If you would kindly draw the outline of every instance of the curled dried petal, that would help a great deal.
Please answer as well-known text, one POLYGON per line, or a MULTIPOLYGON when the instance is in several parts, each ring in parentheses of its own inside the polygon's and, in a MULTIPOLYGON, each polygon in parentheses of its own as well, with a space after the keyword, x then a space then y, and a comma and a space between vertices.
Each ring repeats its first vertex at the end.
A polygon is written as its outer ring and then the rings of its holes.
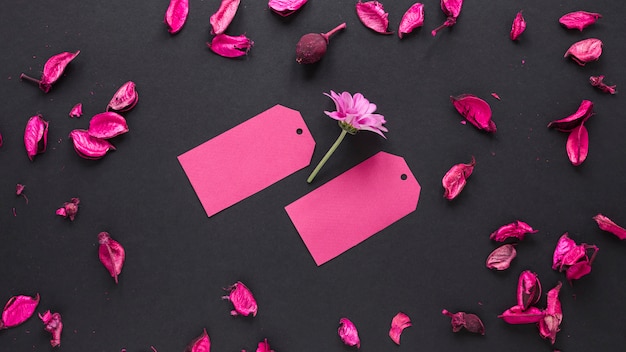
POLYGON ((219 9, 210 18, 210 23, 212 27, 211 34, 218 35, 224 33, 232 21, 238 9, 241 0, 222 0, 219 9))
POLYGON ((484 336, 485 332, 484 325, 481 320, 477 315, 469 313, 462 312, 452 313, 443 308, 442 314, 447 316, 451 318, 451 323, 453 332, 458 332, 464 328, 465 329, 470 332, 479 334, 484 336))
POLYGON ((122 270, 125 259, 125 251, 119 242, 113 240, 107 232, 102 232, 98 234, 99 250, 99 258, 101 262, 109 272, 114 279, 116 284, 118 283, 118 277, 122 270))
POLYGON ((299 10, 303 5, 307 3, 308 0, 269 0, 268 5, 271 10, 280 15, 284 17, 288 16, 299 10))
POLYGON ((508 269, 512 261, 516 256, 516 250, 512 244, 504 244, 491 252, 486 261, 486 265, 488 269, 504 270, 508 269))
POLYGON ((405 12, 400 22, 398 32, 399 37, 403 38, 404 33, 405 34, 411 33, 414 29, 422 26, 424 22, 424 5, 421 3, 415 3, 405 12))
POLYGON ((447 17, 446 21, 443 24, 431 31, 432 36, 434 36, 443 28, 448 27, 452 27, 456 23, 457 19, 460 14, 462 8, 463 0, 441 0, 440 5, 443 12, 447 17))
POLYGON ((490 239, 500 242, 503 242, 510 238, 515 238, 519 240, 523 240, 526 234, 530 234, 537 233, 539 230, 534 230, 531 226, 526 223, 522 221, 517 220, 517 221, 503 226, 501 227, 490 235, 490 239))
POLYGON ((231 58, 238 57, 246 55, 252 46, 255 43, 244 35, 236 36, 231 36, 224 34, 219 34, 214 37, 210 43, 207 43, 208 47, 215 53, 221 56, 231 58))
POLYGON ((570 56, 573 60, 581 66, 585 66, 585 64, 589 62, 598 60, 602 53, 602 41, 596 38, 587 38, 589 39, 582 40, 575 43, 568 49, 564 55, 564 57, 570 56))
POLYGON ((463 94, 455 97, 451 96, 450 98, 456 110, 473 125, 477 128, 491 133, 495 133, 497 129, 495 124, 492 120, 492 112, 489 104, 484 100, 471 94, 463 94))
POLYGON ((409 316, 404 313, 400 312, 393 317, 391 324, 391 327, 389 333, 390 338, 398 345, 400 345, 400 338, 402 333, 405 328, 412 326, 409 316))
POLYGON ((593 102, 588 100, 583 100, 580 105, 577 111, 573 114, 569 116, 562 119, 556 120, 551 122, 546 126, 549 128, 555 128, 560 131, 565 132, 570 132, 576 127, 581 125, 587 121, 593 114, 593 102))
POLYGON ((528 270, 521 272, 519 277, 517 291, 517 303, 523 310, 527 310, 531 306, 537 303, 541 297, 542 289, 541 284, 536 274, 528 270))
POLYGON ((560 329, 560 325, 562 321, 563 317, 559 295, 560 289, 562 285, 560 281, 556 286, 547 293, 547 306, 544 318, 539 323, 539 332, 542 337, 550 340, 553 345, 555 343, 556 335, 560 329))
POLYGON ((609 86, 603 82, 605 76, 603 75, 599 75, 601 76, 590 76, 589 81, 592 86, 597 88, 606 93, 612 94, 613 95, 617 93, 616 86, 617 85, 613 85, 609 86))
POLYGON ((28 157, 32 161, 35 155, 45 152, 47 144, 48 125, 49 123, 43 119, 42 115, 34 115, 27 122, 24 134, 24 142, 28 157))
POLYGON ((33 82, 38 83, 40 89, 47 93, 55 82, 60 78, 68 64, 80 53, 80 51, 74 52, 76 53, 66 52, 60 53, 49 58, 45 64, 44 67, 41 79, 37 80, 22 73, 20 76, 21 79, 25 79, 33 82))
POLYGON ((355 325, 347 318, 341 318, 339 323, 340 325, 338 329, 338 334, 342 341, 348 346, 355 346, 360 349, 360 339, 358 335, 358 332, 355 325))
POLYGON ((536 307, 529 307, 525 310, 520 306, 513 306, 497 317, 501 318, 504 321, 509 324, 526 324, 537 323, 541 321, 545 317, 545 312, 540 309, 536 307))
POLYGON ((115 150, 115 148, 109 141, 91 136, 87 130, 76 129, 76 130, 71 131, 69 136, 73 142, 74 148, 78 155, 86 159, 101 159, 109 150, 115 150))
POLYGON ((462 163, 454 165, 444 176, 442 180, 442 184, 445 190, 444 195, 445 199, 451 200, 457 197, 466 185, 466 181, 472 173, 476 162, 474 157, 472 155, 472 161, 468 164, 464 164, 462 163))
POLYGON ((578 245, 565 234, 564 233, 559 240, 553 254, 553 269, 558 269, 561 271, 566 271, 566 275, 569 281, 570 280, 578 279, 591 272, 591 265, 599 249, 597 246, 584 243, 578 245))
POLYGON ((18 196, 22 195, 25 189, 25 185, 21 184, 18 183, 16 186, 16 195, 18 196))
POLYGON ((578 166, 584 162, 588 154, 589 145, 589 141, 588 132, 584 125, 581 125, 574 128, 570 133, 568 139, 566 143, 566 149, 568 157, 570 161, 574 166, 578 166))
POLYGON ((274 350, 272 350, 268 342, 267 338, 260 342, 259 341, 258 346, 256 352, 274 352, 274 350))
POLYGON ((65 202, 61 208, 57 209, 56 214, 65 218, 69 218, 71 222, 72 221, 74 220, 76 215, 78 211, 78 206, 80 202, 80 198, 71 198, 70 202, 65 202))
POLYGON ((71 110, 69 113, 69 117, 73 118, 77 118, 81 116, 82 116, 83 112, 82 111, 82 103, 77 103, 71 110))
POLYGON ((256 316, 258 310, 258 306, 256 301, 250 289, 245 286, 242 282, 239 281, 224 290, 229 291, 229 295, 222 298, 225 299, 230 300, 233 305, 234 309, 231 311, 231 315, 235 316, 239 315, 246 316, 256 316))
POLYGON ((60 346, 61 342, 61 336, 63 325, 60 313, 52 313, 48 310, 43 315, 39 314, 39 318, 43 321, 44 325, 44 329, 52 335, 50 342, 52 347, 56 347, 60 346))
POLYGON ((165 14, 164 20, 168 27, 169 33, 174 34, 181 30, 185 23, 188 15, 189 7, 188 0, 171 0, 165 14))
POLYGON ((103 139, 109 139, 125 133, 129 131, 128 126, 124 117, 114 112, 105 112, 93 116, 90 121, 88 132, 92 137, 103 139))
POLYGON ((186 347, 185 352, 210 352, 210 339, 206 331, 206 329, 204 329, 202 334, 195 339, 186 347))
POLYGON ((626 229, 618 225, 607 217, 601 214, 598 214, 592 218, 597 222, 597 224, 601 230, 609 232, 613 234, 622 240, 626 239, 626 229))
POLYGON ((568 267, 565 271, 567 280, 570 281, 579 279, 588 274, 591 273, 591 265, 589 261, 585 260, 584 261, 578 262, 568 267))
POLYGON ((389 22, 388 17, 389 14, 384 10, 383 4, 377 1, 368 1, 364 3, 360 1, 356 4, 356 12, 361 22, 367 27, 380 34, 392 34, 388 30, 388 26, 389 22))
POLYGON ((517 40, 521 34, 525 31, 526 27, 526 22, 522 14, 522 11, 519 11, 516 16, 512 24, 512 26, 510 34, 510 39, 513 40, 517 40))
POLYGON ((597 19, 603 17, 598 13, 594 13, 583 11, 575 11, 564 15, 559 19, 559 23, 569 29, 578 29, 581 31, 585 28, 595 23, 597 19))
POLYGON ((0 330, 14 327, 23 323, 32 316, 40 300, 39 294, 33 297, 22 295, 11 297, 3 309, 0 324, 0 330))
POLYGON ((106 111, 112 110, 120 112, 130 111, 138 102, 138 94, 136 90, 136 84, 132 81, 128 81, 121 86, 116 92, 112 98, 107 106, 106 111))

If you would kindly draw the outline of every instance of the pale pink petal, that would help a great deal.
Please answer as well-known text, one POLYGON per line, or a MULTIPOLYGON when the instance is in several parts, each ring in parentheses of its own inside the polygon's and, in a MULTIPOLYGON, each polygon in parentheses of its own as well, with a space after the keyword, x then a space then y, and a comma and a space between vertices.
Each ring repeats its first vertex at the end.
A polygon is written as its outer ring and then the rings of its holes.
POLYGON ((243 56, 247 54, 251 47, 254 43, 244 35, 236 36, 231 36, 224 34, 219 34, 214 37, 210 43, 207 43, 208 46, 212 51, 221 56, 231 58, 243 56))
POLYGON ((512 244, 504 244, 491 252, 486 261, 486 267, 490 269, 495 269, 500 271, 508 269, 512 261, 516 256, 516 250, 512 244))
POLYGON ((362 23, 367 27, 381 34, 392 34, 388 30, 389 21, 388 18, 388 13, 386 13, 383 6, 381 2, 375 1, 368 1, 364 3, 360 1, 356 4, 356 11, 359 18, 362 23))
POLYGON ((391 323, 391 327, 389 333, 390 338, 398 345, 400 345, 400 338, 402 333, 405 328, 412 326, 409 316, 404 313, 400 312, 393 318, 391 323))
POLYGON ((268 5, 271 10, 278 14, 282 16, 288 16, 300 9, 303 5, 307 3, 308 0, 269 0, 268 5))
POLYGON ((598 214, 592 218, 597 222, 597 224, 601 230, 609 232, 613 234, 622 240, 626 239, 626 229, 618 225, 607 217, 601 214, 598 214))
POLYGON ((188 0, 171 0, 165 14, 164 20, 168 27, 168 31, 172 34, 174 34, 181 30, 185 23, 188 15, 189 7, 188 0))
POLYGON ((217 12, 213 14, 210 18, 210 23, 212 27, 211 34, 218 35, 224 33, 232 21, 238 9, 241 0, 222 0, 219 8, 217 12))

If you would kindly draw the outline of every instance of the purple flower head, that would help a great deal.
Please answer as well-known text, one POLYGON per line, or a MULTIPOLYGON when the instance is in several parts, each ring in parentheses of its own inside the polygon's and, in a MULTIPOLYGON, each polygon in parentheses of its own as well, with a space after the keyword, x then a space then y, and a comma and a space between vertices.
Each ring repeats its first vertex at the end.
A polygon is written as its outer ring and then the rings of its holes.
POLYGON ((330 94, 324 93, 333 100, 336 106, 336 111, 330 112, 324 111, 328 116, 339 121, 340 127, 353 135, 360 130, 367 130, 378 134, 386 138, 382 132, 388 131, 383 125, 386 121, 383 115, 374 113, 377 107, 375 104, 371 103, 360 93, 355 93, 354 96, 347 92, 338 94, 331 90, 330 94))

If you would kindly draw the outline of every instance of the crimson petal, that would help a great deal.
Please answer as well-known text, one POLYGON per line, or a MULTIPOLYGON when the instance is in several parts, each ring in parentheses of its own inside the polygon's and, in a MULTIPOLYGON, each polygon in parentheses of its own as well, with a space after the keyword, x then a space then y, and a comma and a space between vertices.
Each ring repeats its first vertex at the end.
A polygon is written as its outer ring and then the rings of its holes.
POLYGON ((168 29, 169 33, 174 34, 181 30, 185 23, 188 15, 189 7, 188 0, 171 0, 165 14, 164 21, 168 25, 168 29))
POLYGON ((34 297, 22 295, 11 297, 3 309, 0 324, 0 330, 14 327, 23 323, 32 316, 40 300, 39 293, 34 297))
POLYGON ((576 127, 586 122, 593 114, 593 102, 588 100, 583 100, 580 105, 577 111, 573 114, 569 116, 562 119, 556 120, 551 122, 546 126, 549 128, 555 128, 562 132, 570 132, 576 127))
POLYGON ((102 232, 98 234, 99 250, 99 258, 101 262, 109 272, 114 279, 116 284, 118 283, 118 277, 121 272, 125 259, 125 250, 117 241, 113 240, 107 232, 102 232))
POLYGON ((121 86, 116 92, 112 98, 107 106, 107 111, 112 110, 120 112, 130 111, 136 104, 138 100, 138 94, 136 90, 136 84, 132 81, 128 81, 121 86))
POLYGON ((589 143, 588 131, 584 125, 576 126, 570 133, 566 145, 567 154, 569 159, 574 166, 577 166, 583 163, 588 155, 589 143))
POLYGON ((484 100, 472 94, 463 94, 455 97, 451 96, 450 98, 456 110, 468 121, 477 128, 491 133, 495 133, 497 129, 495 124, 492 120, 492 112, 489 104, 484 100))
POLYGON ((516 16, 512 24, 512 26, 510 34, 510 39, 513 40, 517 40, 521 34, 525 31, 526 27, 526 22, 522 14, 522 11, 519 11, 516 16))
POLYGON ((211 344, 210 343, 210 339, 206 331, 206 329, 204 329, 202 334, 195 339, 186 347, 185 352, 209 352, 211 344))
POLYGON ((442 180, 442 184, 444 188, 444 197, 449 200, 451 200, 457 197, 466 185, 466 181, 472 173, 476 162, 474 157, 472 157, 472 161, 468 164, 460 163, 453 166, 444 176, 442 180))
POLYGON ((601 230, 609 232, 613 234, 622 240, 626 239, 626 229, 618 225, 607 217, 601 214, 598 214, 592 218, 597 222, 597 224, 601 230))
POLYGON ((24 142, 28 157, 32 161, 35 155, 45 152, 47 144, 48 127, 49 123, 43 119, 42 115, 34 115, 27 122, 24 134, 24 142))

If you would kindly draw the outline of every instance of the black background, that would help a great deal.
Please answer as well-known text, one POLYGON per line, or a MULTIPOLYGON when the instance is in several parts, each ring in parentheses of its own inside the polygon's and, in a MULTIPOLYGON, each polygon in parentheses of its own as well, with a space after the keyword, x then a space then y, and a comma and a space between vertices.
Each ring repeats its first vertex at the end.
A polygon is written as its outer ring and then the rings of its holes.
MULTIPOLYGON (((626 248, 618 239, 598 229, 592 217, 600 212, 624 226, 626 125, 622 95, 610 96, 588 85, 589 75, 605 74, 609 83, 626 85, 624 40, 626 3, 615 1, 467 1, 455 26, 431 37, 430 30, 446 20, 435 0, 425 1, 425 26, 404 38, 377 34, 360 24, 352 1, 310 1, 298 13, 284 19, 270 12, 265 1, 243 0, 227 34, 245 34, 256 43, 247 57, 233 60, 217 56, 208 49, 210 15, 220 6, 217 0, 192 0, 186 26, 172 37, 162 22, 168 1, 72 1, 12 0, 3 2, 1 13, 0 130, 5 140, 0 152, 0 302, 19 294, 41 294, 40 313, 48 309, 62 313, 65 326, 60 351, 148 351, 152 345, 160 352, 180 351, 206 327, 215 351, 255 350, 257 342, 267 337, 275 351, 346 351, 336 332, 340 317, 349 317, 359 329, 363 351, 551 351, 553 347, 539 336, 535 326, 509 326, 496 316, 514 304, 518 274, 525 269, 537 272, 546 291, 561 281, 564 319, 555 347, 564 351, 618 351, 626 342, 625 276, 626 248), (175 157, 278 103, 300 111, 317 143, 312 165, 208 219, 175 157), (417 210, 324 266, 316 267, 283 207, 381 150, 403 156, 423 188, 417 210), (90 117, 102 111, 117 88, 130 79, 136 82, 140 101, 126 116, 131 132, 114 140, 117 150, 97 162, 77 157, 67 136, 73 128, 86 128, 90 117), (347 138, 311 186, 304 180, 341 131, 323 112, 335 107, 322 92, 362 92, 387 119, 388 140, 367 131, 347 138), (593 100, 596 114, 589 120, 590 149, 588 159, 579 168, 571 165, 565 153, 566 134, 545 128, 548 122, 574 113, 583 99, 593 100), (566 231, 578 242, 595 243, 600 249, 591 274, 570 285, 563 275, 551 269, 552 252, 558 238, 566 231), (500 226, 520 218, 540 231, 518 245, 518 255, 508 272, 492 272, 484 267, 485 258, 496 246, 488 235, 500 226), (462 124, 448 97, 466 92, 489 101, 498 130, 493 136, 462 124), (309 68, 295 63, 294 45, 304 33, 328 31, 344 21, 348 28, 332 37, 325 59, 309 68), (61 51, 82 51, 48 95, 19 78, 21 71, 38 77, 47 58, 61 51), (128 256, 117 286, 97 259, 97 233, 107 231, 125 247, 128 256), (224 288, 238 280, 245 282, 258 298, 259 314, 253 319, 229 317, 230 303, 220 300, 224 288), (50 122, 47 152, 29 162, 21 139, 27 119, 39 112, 50 122), (469 161, 473 154, 478 163, 463 193, 451 203, 442 198, 441 176, 454 164, 469 161), (453 333, 441 308, 477 313, 486 324, 486 337, 453 333), (573 42, 594 36, 605 42, 601 60, 581 67, 562 56, 573 42), (575 9, 602 13, 603 18, 582 32, 561 28, 557 18, 575 9), (387 335, 390 320, 400 310, 414 321, 396 347, 387 335), (82 200, 74 223, 56 216, 53 211, 73 196, 82 200), (509 39, 510 24, 521 8, 529 25, 517 44, 509 39), (71 120, 67 114, 77 102, 83 102, 84 117, 71 120), (25 184, 29 203, 14 194, 16 183, 25 184)), ((35 316, 21 326, 0 332, 0 351, 48 351, 50 347, 40 321, 35 316)), ((384 1, 393 32, 411 1, 384 1)))

